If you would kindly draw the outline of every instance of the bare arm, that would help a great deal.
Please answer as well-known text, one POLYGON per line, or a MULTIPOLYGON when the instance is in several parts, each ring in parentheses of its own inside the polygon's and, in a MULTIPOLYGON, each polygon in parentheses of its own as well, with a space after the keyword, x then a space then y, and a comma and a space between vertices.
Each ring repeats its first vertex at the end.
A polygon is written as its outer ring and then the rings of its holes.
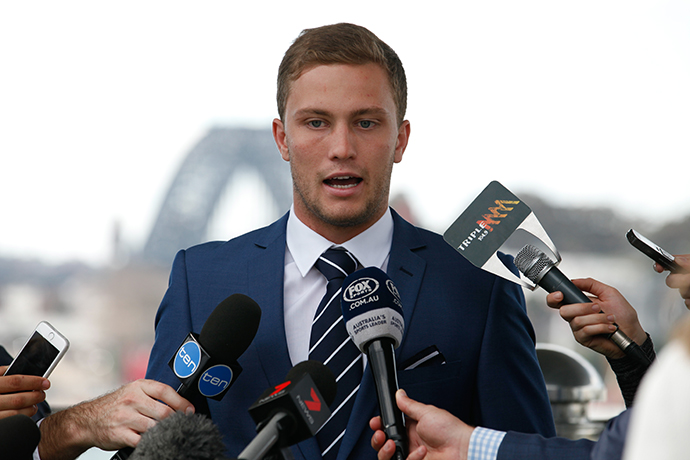
POLYGON ((39 453, 42 460, 72 460, 91 447, 96 447, 106 450, 116 450, 127 446, 135 447, 141 438, 141 434, 163 419, 178 411, 189 413, 194 410, 192 405, 167 385, 151 380, 137 380, 121 387, 113 392, 53 414, 44 419, 40 427, 41 439, 39 446, 39 453))

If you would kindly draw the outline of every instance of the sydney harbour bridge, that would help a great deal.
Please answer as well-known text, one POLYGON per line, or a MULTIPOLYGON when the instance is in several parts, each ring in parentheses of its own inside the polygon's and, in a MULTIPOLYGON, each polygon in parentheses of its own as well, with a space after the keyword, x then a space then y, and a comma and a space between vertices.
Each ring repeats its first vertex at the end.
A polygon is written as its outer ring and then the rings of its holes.
POLYGON ((250 170, 256 173, 264 182, 275 207, 280 215, 289 209, 292 199, 289 164, 281 159, 270 130, 262 130, 243 128, 212 128, 191 150, 181 165, 168 190, 140 258, 147 262, 169 264, 177 251, 199 243, 205 240, 209 225, 225 191, 238 172, 250 170))

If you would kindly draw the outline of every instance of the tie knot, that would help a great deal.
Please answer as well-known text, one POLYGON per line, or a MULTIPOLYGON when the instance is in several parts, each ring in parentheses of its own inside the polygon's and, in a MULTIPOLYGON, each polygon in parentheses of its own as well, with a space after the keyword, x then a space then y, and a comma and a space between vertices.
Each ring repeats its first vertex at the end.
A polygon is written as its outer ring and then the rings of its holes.
POLYGON ((354 272, 357 266, 357 262, 354 256, 349 252, 342 248, 330 248, 323 253, 315 263, 316 268, 325 276, 328 281, 337 278, 343 279, 348 275, 354 272))

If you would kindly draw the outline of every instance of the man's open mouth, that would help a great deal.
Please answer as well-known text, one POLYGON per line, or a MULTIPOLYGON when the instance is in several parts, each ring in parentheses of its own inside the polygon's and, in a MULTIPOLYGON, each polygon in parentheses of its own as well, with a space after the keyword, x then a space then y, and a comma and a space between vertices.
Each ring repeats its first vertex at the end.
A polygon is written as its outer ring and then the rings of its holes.
POLYGON ((324 180, 324 183, 332 187, 337 188, 348 188, 353 187, 359 184, 362 180, 361 178, 352 176, 337 176, 324 180))

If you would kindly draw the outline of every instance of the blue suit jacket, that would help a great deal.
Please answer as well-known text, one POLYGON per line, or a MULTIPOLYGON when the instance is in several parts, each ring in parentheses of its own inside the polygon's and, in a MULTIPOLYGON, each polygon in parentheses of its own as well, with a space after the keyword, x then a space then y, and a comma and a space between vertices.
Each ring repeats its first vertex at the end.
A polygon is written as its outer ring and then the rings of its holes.
MULTIPOLYGON (((388 273, 399 290, 404 308, 405 334, 396 354, 398 366, 425 348, 435 344, 445 357, 447 364, 398 372, 399 384, 414 399, 446 409, 466 422, 502 430, 512 430, 554 436, 555 430, 545 386, 534 348, 534 333, 526 314, 523 294, 520 287, 475 268, 436 234, 414 227, 394 213, 394 231, 388 273)), ((238 361, 245 370, 221 402, 209 400, 211 416, 225 436, 229 456, 236 457, 255 435, 255 425, 246 410, 266 388, 281 383, 292 366, 288 353, 283 316, 283 277, 287 219, 286 215, 273 224, 226 242, 206 243, 178 253, 173 264, 169 286, 156 316, 156 339, 151 354, 147 376, 178 388, 179 382, 167 364, 189 331, 200 332, 206 319, 219 302, 234 293, 242 293, 254 299, 262 309, 261 323, 255 339, 238 361)), ((369 418, 379 413, 372 373, 365 371, 338 458, 376 458, 375 451, 370 446, 369 418)), ((292 449, 296 459, 320 459, 316 439, 310 438, 292 449)))
POLYGON ((628 409, 609 421, 597 442, 585 439, 573 440, 557 437, 547 439, 540 435, 509 432, 505 435, 498 452, 497 460, 531 460, 535 459, 548 460, 614 460, 621 459, 625 442, 628 424, 632 410, 628 409))

